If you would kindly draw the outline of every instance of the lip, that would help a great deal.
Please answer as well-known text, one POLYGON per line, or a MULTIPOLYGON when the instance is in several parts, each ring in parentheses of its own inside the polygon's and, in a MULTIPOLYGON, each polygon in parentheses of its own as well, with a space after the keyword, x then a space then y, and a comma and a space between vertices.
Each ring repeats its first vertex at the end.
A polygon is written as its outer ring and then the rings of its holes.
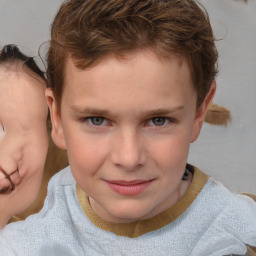
POLYGON ((152 182, 154 180, 134 180, 130 181, 120 180, 109 180, 111 181, 106 181, 107 185, 113 190, 119 194, 129 196, 134 196, 139 194, 145 190, 152 182))

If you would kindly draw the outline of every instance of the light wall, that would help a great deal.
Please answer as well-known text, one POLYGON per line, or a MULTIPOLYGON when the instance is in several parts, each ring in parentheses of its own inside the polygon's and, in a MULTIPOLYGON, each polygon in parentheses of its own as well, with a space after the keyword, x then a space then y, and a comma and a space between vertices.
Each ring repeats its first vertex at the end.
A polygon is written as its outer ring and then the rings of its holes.
POLYGON ((256 193, 256 86, 256 4, 256 0, 249 0, 246 5, 243 0, 202 0, 202 2, 208 10, 216 37, 220 39, 217 43, 219 54, 219 65, 220 71, 217 80, 217 92, 213 103, 222 105, 228 108, 232 114, 232 122, 226 127, 221 127, 205 124, 202 131, 199 139, 191 148, 190 161, 211 175, 215 177, 236 192, 247 192, 256 193))

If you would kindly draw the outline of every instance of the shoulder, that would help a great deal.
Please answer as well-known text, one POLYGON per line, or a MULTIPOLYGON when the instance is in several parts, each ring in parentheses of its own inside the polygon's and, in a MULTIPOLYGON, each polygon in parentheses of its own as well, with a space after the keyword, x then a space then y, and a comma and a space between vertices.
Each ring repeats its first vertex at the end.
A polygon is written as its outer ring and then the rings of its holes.
POLYGON ((216 251, 217 249, 226 253, 220 254, 221 255, 228 255, 230 248, 238 247, 241 252, 246 250, 245 244, 256 247, 256 203, 252 198, 245 195, 238 195, 233 193, 218 181, 211 177, 210 177, 199 194, 194 202, 189 209, 189 219, 194 230, 198 230, 197 244, 194 249, 196 253, 192 255, 210 255, 209 250, 216 251), (205 254, 197 254, 204 249, 205 254), (209 246, 209 241, 211 241, 211 246, 209 246))
POLYGON ((210 177, 204 186, 197 198, 200 203, 199 205, 203 212, 207 212, 207 215, 211 215, 211 220, 213 225, 218 224, 224 226, 226 231, 230 232, 241 233, 250 233, 255 234, 255 244, 256 242, 256 196, 247 194, 236 194, 232 192, 221 183, 212 177, 210 177))
MULTIPOLYGON (((46 203, 52 195, 53 194, 58 192, 56 191, 60 191, 60 187, 63 186, 67 185, 71 185, 71 186, 75 184, 75 181, 71 173, 70 167, 68 165, 67 167, 57 173, 53 176, 51 178, 48 184, 47 185, 47 194, 44 203, 45 206, 45 201, 46 203)), ((15 216, 12 216, 11 220, 7 223, 9 224, 22 221, 26 219, 29 216, 33 214, 30 214, 24 218, 20 218, 19 215, 15 216)))
MULTIPOLYGON (((9 229, 14 230, 27 225, 32 228, 35 226, 39 225, 46 221, 52 222, 55 218, 59 211, 59 208, 62 208, 64 211, 64 207, 68 207, 66 196, 70 194, 75 194, 71 192, 75 190, 75 185, 76 183, 71 173, 69 165, 68 166, 53 176, 48 183, 47 194, 43 207, 38 213, 30 216, 24 221, 17 220, 17 222, 7 225, 4 231, 9 229)), ((62 218, 64 215, 62 213, 62 218)))
POLYGON ((251 198, 256 202, 256 195, 247 193, 241 193, 241 195, 243 195, 247 196, 251 198))
POLYGON ((7 226, 4 230, 8 230, 9 228, 13 230, 17 227, 27 226, 31 227, 37 226, 37 224, 45 221, 52 221, 52 217, 53 219, 59 211, 58 209, 61 208, 64 210, 64 207, 68 207, 66 198, 67 190, 71 191, 75 191, 75 185, 76 183, 71 173, 69 166, 64 169, 60 171, 51 178, 48 184, 47 191, 47 195, 43 207, 39 213, 30 216, 24 221, 18 221, 7 226))
POLYGON ((244 195, 235 195, 234 199, 230 201, 230 202, 226 208, 223 212, 220 219, 224 229, 233 234, 238 238, 245 244, 256 247, 256 203, 251 197, 244 195))
POLYGON ((219 215, 224 215, 229 212, 233 217, 237 216, 242 218, 247 217, 251 220, 256 221, 256 196, 249 194, 236 194, 232 192, 219 182, 213 178, 209 178, 209 179, 204 188, 204 192, 208 198, 212 200, 212 203, 218 204, 222 214, 219 215))
POLYGON ((211 194, 210 198, 212 199, 212 207, 219 208, 219 211, 211 225, 216 228, 222 232, 231 234, 238 239, 244 243, 249 245, 256 246, 256 207, 255 196, 252 195, 250 196, 238 194, 235 194, 230 191, 220 183, 212 178, 211 177, 206 185, 208 191, 208 195, 211 194))
POLYGON ((256 219, 256 195, 248 194, 236 194, 231 191, 227 188, 220 182, 213 178, 206 175, 196 167, 193 167, 194 175, 192 185, 195 185, 196 182, 196 188, 193 190, 198 190, 196 200, 200 207, 206 207, 213 211, 216 215, 220 215, 225 212, 230 210, 231 211, 238 215, 245 211, 247 214, 252 213, 252 220, 256 219), (198 183, 202 184, 198 187, 198 183), (200 190, 197 189, 200 188, 200 190))
POLYGON ((48 187, 55 185, 74 185, 76 183, 75 180, 72 175, 71 170, 69 166, 67 166, 67 167, 57 173, 51 178, 49 182, 48 187))
MULTIPOLYGON (((254 256, 252 255, 256 256, 256 246, 252 247, 251 246, 247 246, 247 251, 248 249, 247 254, 252 256, 254 256)), ((252 194, 244 193, 241 194, 247 196, 251 198, 256 202, 256 195, 252 194)))
MULTIPOLYGON (((72 218, 70 211, 74 216, 74 210, 79 209, 75 191, 75 181, 72 175, 69 166, 52 177, 48 185, 48 190, 46 199, 43 207, 40 213, 29 216, 25 221, 21 221, 10 224, 0 231, 0 255, 15 255, 17 254, 8 254, 7 250, 16 250, 20 252, 17 255, 28 255, 27 252, 31 251, 36 252, 43 247, 47 249, 54 241, 61 244, 65 240, 72 240, 75 234, 75 230, 72 218)), ((35 253, 32 255, 40 255, 35 253)))

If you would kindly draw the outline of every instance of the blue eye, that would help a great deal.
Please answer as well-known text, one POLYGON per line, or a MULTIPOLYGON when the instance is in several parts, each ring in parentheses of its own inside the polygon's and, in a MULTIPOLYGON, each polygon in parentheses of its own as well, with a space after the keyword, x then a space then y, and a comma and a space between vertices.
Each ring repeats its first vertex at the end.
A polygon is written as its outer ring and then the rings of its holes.
POLYGON ((167 124, 169 120, 168 118, 164 117, 156 117, 151 119, 150 119, 148 123, 150 126, 163 126, 167 124))
POLYGON ((104 122, 105 119, 102 117, 90 117, 86 119, 88 120, 88 122, 93 125, 97 126, 101 126, 104 122))
POLYGON ((161 126, 165 124, 166 120, 166 118, 162 117, 157 117, 152 119, 153 124, 157 126, 161 126))

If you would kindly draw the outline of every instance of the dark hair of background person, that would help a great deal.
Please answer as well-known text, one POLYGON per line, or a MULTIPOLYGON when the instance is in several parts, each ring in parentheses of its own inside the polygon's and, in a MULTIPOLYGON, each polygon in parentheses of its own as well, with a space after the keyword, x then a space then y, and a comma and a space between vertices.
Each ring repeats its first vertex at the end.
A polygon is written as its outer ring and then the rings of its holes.
POLYGON ((17 64, 20 62, 45 81, 46 81, 45 75, 43 71, 39 68, 35 61, 33 57, 29 57, 27 56, 19 50, 18 46, 17 46, 14 44, 7 44, 9 45, 5 45, 0 52, 0 65, 4 65, 17 64))

